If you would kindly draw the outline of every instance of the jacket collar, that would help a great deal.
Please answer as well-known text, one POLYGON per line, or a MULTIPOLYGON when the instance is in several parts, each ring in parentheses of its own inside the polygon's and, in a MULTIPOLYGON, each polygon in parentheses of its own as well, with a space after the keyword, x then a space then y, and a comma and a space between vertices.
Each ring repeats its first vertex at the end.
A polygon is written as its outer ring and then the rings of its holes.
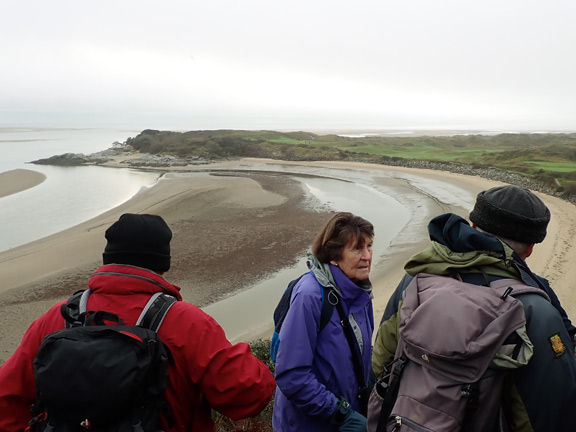
POLYGON ((94 292, 125 295, 136 294, 151 294, 162 291, 175 297, 179 300, 182 300, 179 287, 175 285, 171 284, 158 274, 150 270, 139 267, 127 265, 110 264, 104 265, 95 270, 88 283, 89 288, 94 292))

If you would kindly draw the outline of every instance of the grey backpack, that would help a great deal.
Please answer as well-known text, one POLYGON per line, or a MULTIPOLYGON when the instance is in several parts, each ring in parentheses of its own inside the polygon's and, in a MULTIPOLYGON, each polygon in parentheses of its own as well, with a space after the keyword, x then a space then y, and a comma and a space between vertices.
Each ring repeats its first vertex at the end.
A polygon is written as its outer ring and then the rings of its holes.
POLYGON ((501 395, 506 371, 526 365, 533 355, 533 346, 526 334, 524 307, 516 297, 521 294, 536 293, 548 299, 546 292, 513 279, 503 279, 492 282, 489 286, 473 285, 451 277, 426 274, 419 274, 409 284, 403 295, 398 328, 399 339, 394 361, 381 374, 370 395, 368 410, 368 432, 383 431, 484 432, 499 430, 501 395))

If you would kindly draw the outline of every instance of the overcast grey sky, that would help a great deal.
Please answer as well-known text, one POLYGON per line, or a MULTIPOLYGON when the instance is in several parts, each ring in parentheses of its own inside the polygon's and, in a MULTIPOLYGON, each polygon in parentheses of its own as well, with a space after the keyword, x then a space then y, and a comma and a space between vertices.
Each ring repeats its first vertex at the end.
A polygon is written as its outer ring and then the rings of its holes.
POLYGON ((299 129, 328 128, 471 128, 509 130, 576 130, 576 0, 394 0, 305 0, 161 0, 49 0, 0 1, 0 125, 99 126, 113 124, 166 129, 253 128, 299 129))

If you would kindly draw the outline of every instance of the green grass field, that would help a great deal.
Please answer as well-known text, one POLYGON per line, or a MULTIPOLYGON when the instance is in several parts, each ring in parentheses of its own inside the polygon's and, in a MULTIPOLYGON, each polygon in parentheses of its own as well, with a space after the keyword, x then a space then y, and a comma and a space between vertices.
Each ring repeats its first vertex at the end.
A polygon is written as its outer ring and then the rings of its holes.
POLYGON ((526 163, 532 166, 537 169, 550 172, 563 173, 576 172, 576 162, 558 162, 536 161, 526 161, 526 163))

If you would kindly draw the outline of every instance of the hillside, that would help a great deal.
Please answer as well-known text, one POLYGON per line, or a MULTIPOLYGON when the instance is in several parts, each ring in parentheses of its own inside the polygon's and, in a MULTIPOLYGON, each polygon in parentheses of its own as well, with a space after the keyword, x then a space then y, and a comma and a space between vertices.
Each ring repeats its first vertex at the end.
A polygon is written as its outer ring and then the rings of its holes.
POLYGON ((290 132, 223 130, 179 132, 151 130, 145 130, 137 136, 127 139, 123 146, 142 153, 170 155, 179 157, 213 159, 244 157, 255 157, 299 161, 338 160, 409 166, 415 166, 461 172, 478 170, 470 174, 493 177, 495 173, 481 174, 487 170, 493 170, 516 174, 534 182, 544 192, 569 197, 576 195, 576 134, 518 134, 390 137, 377 136, 351 137, 335 135, 319 135, 308 132, 290 132))

